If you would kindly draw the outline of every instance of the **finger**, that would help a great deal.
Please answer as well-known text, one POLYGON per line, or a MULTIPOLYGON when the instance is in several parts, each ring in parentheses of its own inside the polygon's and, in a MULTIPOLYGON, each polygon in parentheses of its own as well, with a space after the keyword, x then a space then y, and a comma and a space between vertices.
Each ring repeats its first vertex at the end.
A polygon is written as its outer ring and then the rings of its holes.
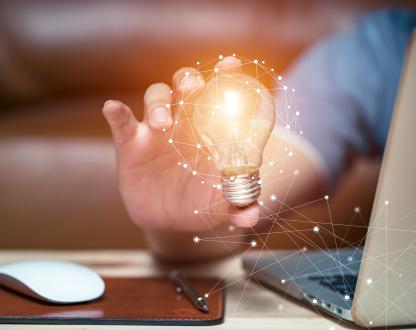
POLYGON ((108 123, 112 131, 113 139, 117 149, 119 150, 122 148, 135 138, 137 131, 138 127, 138 123, 135 117, 129 107, 121 102, 119 101, 109 100, 104 103, 102 112, 108 123))
POLYGON ((233 73, 238 73, 242 72, 242 64, 241 60, 233 56, 228 56, 226 57, 225 57, 217 63, 216 67, 220 72, 233 73))
POLYGON ((172 117, 172 113, 170 107, 171 99, 170 88, 167 84, 161 83, 156 83, 149 86, 145 93, 144 97, 145 111, 145 118, 150 127, 157 129, 161 129, 169 127, 173 123, 172 117))
POLYGON ((181 101, 185 102, 189 102, 197 97, 204 87, 205 82, 201 73, 197 69, 190 67, 185 67, 176 71, 173 77, 173 85, 175 92, 176 90, 175 97, 176 98, 175 102, 179 103, 181 101))

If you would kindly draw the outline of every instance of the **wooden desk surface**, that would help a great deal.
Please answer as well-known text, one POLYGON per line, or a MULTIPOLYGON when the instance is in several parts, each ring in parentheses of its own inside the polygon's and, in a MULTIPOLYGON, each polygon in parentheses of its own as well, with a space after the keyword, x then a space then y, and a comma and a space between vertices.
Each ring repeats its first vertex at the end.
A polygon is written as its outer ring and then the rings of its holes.
MULTIPOLYGON (((334 319, 323 317, 309 309, 288 300, 284 296, 263 288, 246 279, 238 257, 223 261, 212 263, 197 267, 189 266, 182 270, 188 274, 198 275, 202 274, 223 277, 227 280, 226 311, 225 323, 213 328, 218 329, 254 329, 258 328, 265 329, 305 329, 312 330, 319 329, 330 330, 347 329, 348 327, 334 319)), ((149 276, 166 274, 167 270, 155 263, 147 251, 118 250, 82 251, 69 251, 61 252, 55 251, 1 250, 0 255, 0 264, 25 259, 58 259, 80 263, 90 267, 101 275, 108 276, 149 276)), ((111 329, 120 329, 125 327, 119 326, 43 325, 6 325, 0 324, 0 329, 111 329)), ((128 329, 147 328, 154 330, 170 328, 155 326, 149 327, 127 326, 128 329)), ((185 327, 190 330, 197 327, 185 327)), ((181 327, 171 327, 177 329, 181 327)))

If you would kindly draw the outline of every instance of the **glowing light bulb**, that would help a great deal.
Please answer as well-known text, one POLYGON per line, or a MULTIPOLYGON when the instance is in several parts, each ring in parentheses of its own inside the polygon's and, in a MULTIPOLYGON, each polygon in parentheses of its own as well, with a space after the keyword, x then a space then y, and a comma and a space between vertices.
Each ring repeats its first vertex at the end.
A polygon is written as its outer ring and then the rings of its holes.
POLYGON ((222 188, 225 198, 234 205, 238 207, 245 207, 255 202, 260 194, 260 178, 259 171, 262 161, 263 150, 274 126, 275 112, 273 98, 263 85, 254 78, 244 73, 230 73, 219 71, 217 75, 207 82, 203 92, 195 102, 194 119, 194 126, 201 139, 202 143, 208 150, 212 159, 222 174, 222 188))

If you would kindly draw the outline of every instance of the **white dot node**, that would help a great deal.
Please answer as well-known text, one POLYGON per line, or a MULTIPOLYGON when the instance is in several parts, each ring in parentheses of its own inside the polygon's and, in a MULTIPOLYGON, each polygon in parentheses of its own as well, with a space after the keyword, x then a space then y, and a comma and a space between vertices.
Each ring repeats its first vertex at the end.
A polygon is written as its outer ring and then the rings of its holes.
POLYGON ((170 108, 172 106, 168 103, 164 106, 166 106, 166 108, 170 108))
POLYGON ((257 93, 260 93, 261 90, 258 88, 256 90, 257 93))
POLYGON ((198 214, 199 213, 198 210, 194 210, 193 212, 194 214, 198 214))
POLYGON ((298 112, 297 110, 295 113, 296 116, 299 116, 300 114, 299 110, 298 112))
POLYGON ((236 55, 237 54, 233 53, 232 56, 235 57, 236 55))
POLYGON ((214 68, 214 72, 218 72, 220 70, 218 68, 214 68))
POLYGON ((282 174, 284 172, 283 169, 280 169, 279 172, 280 173, 282 174))
POLYGON ((292 90, 292 92, 295 92, 296 91, 293 87, 292 90))
POLYGON ((273 160, 272 162, 271 160, 269 163, 270 166, 273 166, 274 164, 273 160))
POLYGON ((384 204, 387 205, 389 205, 389 201, 387 200, 385 200, 384 204))
POLYGON ((327 195, 325 195, 324 198, 325 200, 329 200, 329 196, 327 195))
POLYGON ((197 149, 200 149, 202 147, 200 146, 202 145, 198 144, 196 145, 197 149))
POLYGON ((289 131, 291 127, 288 123, 286 126, 287 131, 288 129, 289 131))
POLYGON ((271 68, 270 71, 273 72, 274 72, 274 68, 271 68))
POLYGON ((398 274, 399 278, 402 278, 403 276, 404 275, 400 273, 398 274))
POLYGON ((195 243, 199 243, 200 241, 200 237, 198 236, 194 236, 193 239, 194 244, 195 243))
POLYGON ((317 303, 318 305, 318 300, 315 298, 312 299, 312 304, 316 305, 317 303))
POLYGON ((373 323, 373 321, 369 321, 369 324, 372 325, 373 323))
POLYGON ((356 213, 360 213, 361 210, 360 207, 356 206, 355 208, 354 206, 354 212, 356 213))
POLYGON ((207 294, 206 292, 204 295, 205 298, 208 298, 209 296, 208 292, 207 294))
POLYGON ((211 157, 209 156, 206 158, 209 160, 211 160, 211 157))
POLYGON ((177 165, 181 166, 181 162, 177 162, 177 165))
POLYGON ((289 105, 286 107, 289 109, 291 109, 291 106, 289 105))
POLYGON ((313 232, 316 233, 317 233, 321 230, 320 229, 318 226, 314 226, 313 228, 313 232))
POLYGON ((219 55, 219 59, 221 60, 225 57, 223 55, 219 55))
POLYGON ((293 156, 293 152, 291 151, 287 154, 291 157, 293 156))
POLYGON ((257 242, 254 240, 253 239, 250 243, 251 248, 252 247, 256 247, 257 246, 257 242))
POLYGON ((261 63, 264 64, 266 63, 263 59, 261 63))
POLYGON ((197 173, 194 169, 192 172, 192 176, 193 174, 195 176, 197 173))
POLYGON ((283 87, 284 90, 287 90, 288 88, 285 84, 283 87))
POLYGON ((372 280, 371 278, 368 278, 366 281, 367 284, 370 285, 371 285, 373 281, 372 280))
POLYGON ((304 132, 302 130, 299 132, 301 136, 302 135, 303 135, 304 132))
POLYGON ((170 90, 169 93, 172 94, 173 94, 173 90, 170 90))
POLYGON ((334 327, 330 327, 329 330, 335 330, 335 328, 334 327))
POLYGON ((216 187, 216 189, 221 190, 222 187, 221 184, 217 184, 216 187))
POLYGON ((287 281, 285 279, 281 279, 281 283, 283 284, 287 281))
POLYGON ((277 196, 274 194, 273 193, 270 197, 270 198, 272 201, 276 201, 277 200, 277 196))
POLYGON ((185 76, 189 76, 189 72, 185 72, 185 76))
POLYGON ((201 62, 197 61, 196 64, 199 65, 200 63, 201 62))
POLYGON ((263 183, 261 182, 263 181, 259 180, 256 182, 260 185, 263 183))
POLYGON ((282 77, 282 76, 278 75, 280 76, 277 77, 280 82, 283 78, 282 77))
POLYGON ((306 246, 305 245, 302 249, 303 252, 306 252, 308 250, 306 246))
POLYGON ((165 132, 166 132, 166 128, 163 128, 162 131, 165 132))
POLYGON ((296 176, 300 174, 298 173, 300 173, 298 169, 296 169, 294 171, 294 175, 296 176))
POLYGON ((169 144, 172 144, 173 142, 172 138, 171 140, 170 138, 168 141, 169 144))
POLYGON ((258 60, 256 58, 253 62, 254 64, 258 64, 258 60))
POLYGON ((205 181, 203 180, 202 179, 201 184, 205 184, 205 181))
POLYGON ((263 204, 264 206, 264 202, 260 200, 259 202, 258 200, 258 204, 262 206, 263 204))
POLYGON ((348 301, 350 300, 350 295, 346 294, 345 293, 344 298, 347 302, 348 301))
POLYGON ((235 227, 234 225, 230 225, 229 224, 228 229, 230 232, 234 231, 235 227))
POLYGON ((284 309, 284 305, 282 304, 278 304, 278 309, 279 311, 283 311, 284 309))
POLYGON ((183 164, 183 168, 187 168, 189 166, 187 164, 183 164))
POLYGON ((180 105, 183 105, 184 103, 183 99, 182 101, 181 99, 179 102, 180 105))
POLYGON ((353 261, 353 257, 351 256, 350 255, 347 259, 348 262, 352 262, 353 261))
POLYGON ((173 123, 178 124, 178 120, 174 120, 176 121, 173 123))

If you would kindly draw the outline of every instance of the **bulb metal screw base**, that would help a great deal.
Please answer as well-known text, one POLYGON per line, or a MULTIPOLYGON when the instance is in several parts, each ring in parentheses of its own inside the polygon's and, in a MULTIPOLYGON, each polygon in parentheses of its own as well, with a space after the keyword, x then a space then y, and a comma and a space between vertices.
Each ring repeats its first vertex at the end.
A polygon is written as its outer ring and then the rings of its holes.
POLYGON ((250 173, 245 173, 229 176, 223 177, 222 182, 222 188, 224 196, 230 203, 238 207, 244 207, 248 206, 252 204, 257 200, 260 195, 261 190, 260 179, 260 175, 258 170, 250 173))

